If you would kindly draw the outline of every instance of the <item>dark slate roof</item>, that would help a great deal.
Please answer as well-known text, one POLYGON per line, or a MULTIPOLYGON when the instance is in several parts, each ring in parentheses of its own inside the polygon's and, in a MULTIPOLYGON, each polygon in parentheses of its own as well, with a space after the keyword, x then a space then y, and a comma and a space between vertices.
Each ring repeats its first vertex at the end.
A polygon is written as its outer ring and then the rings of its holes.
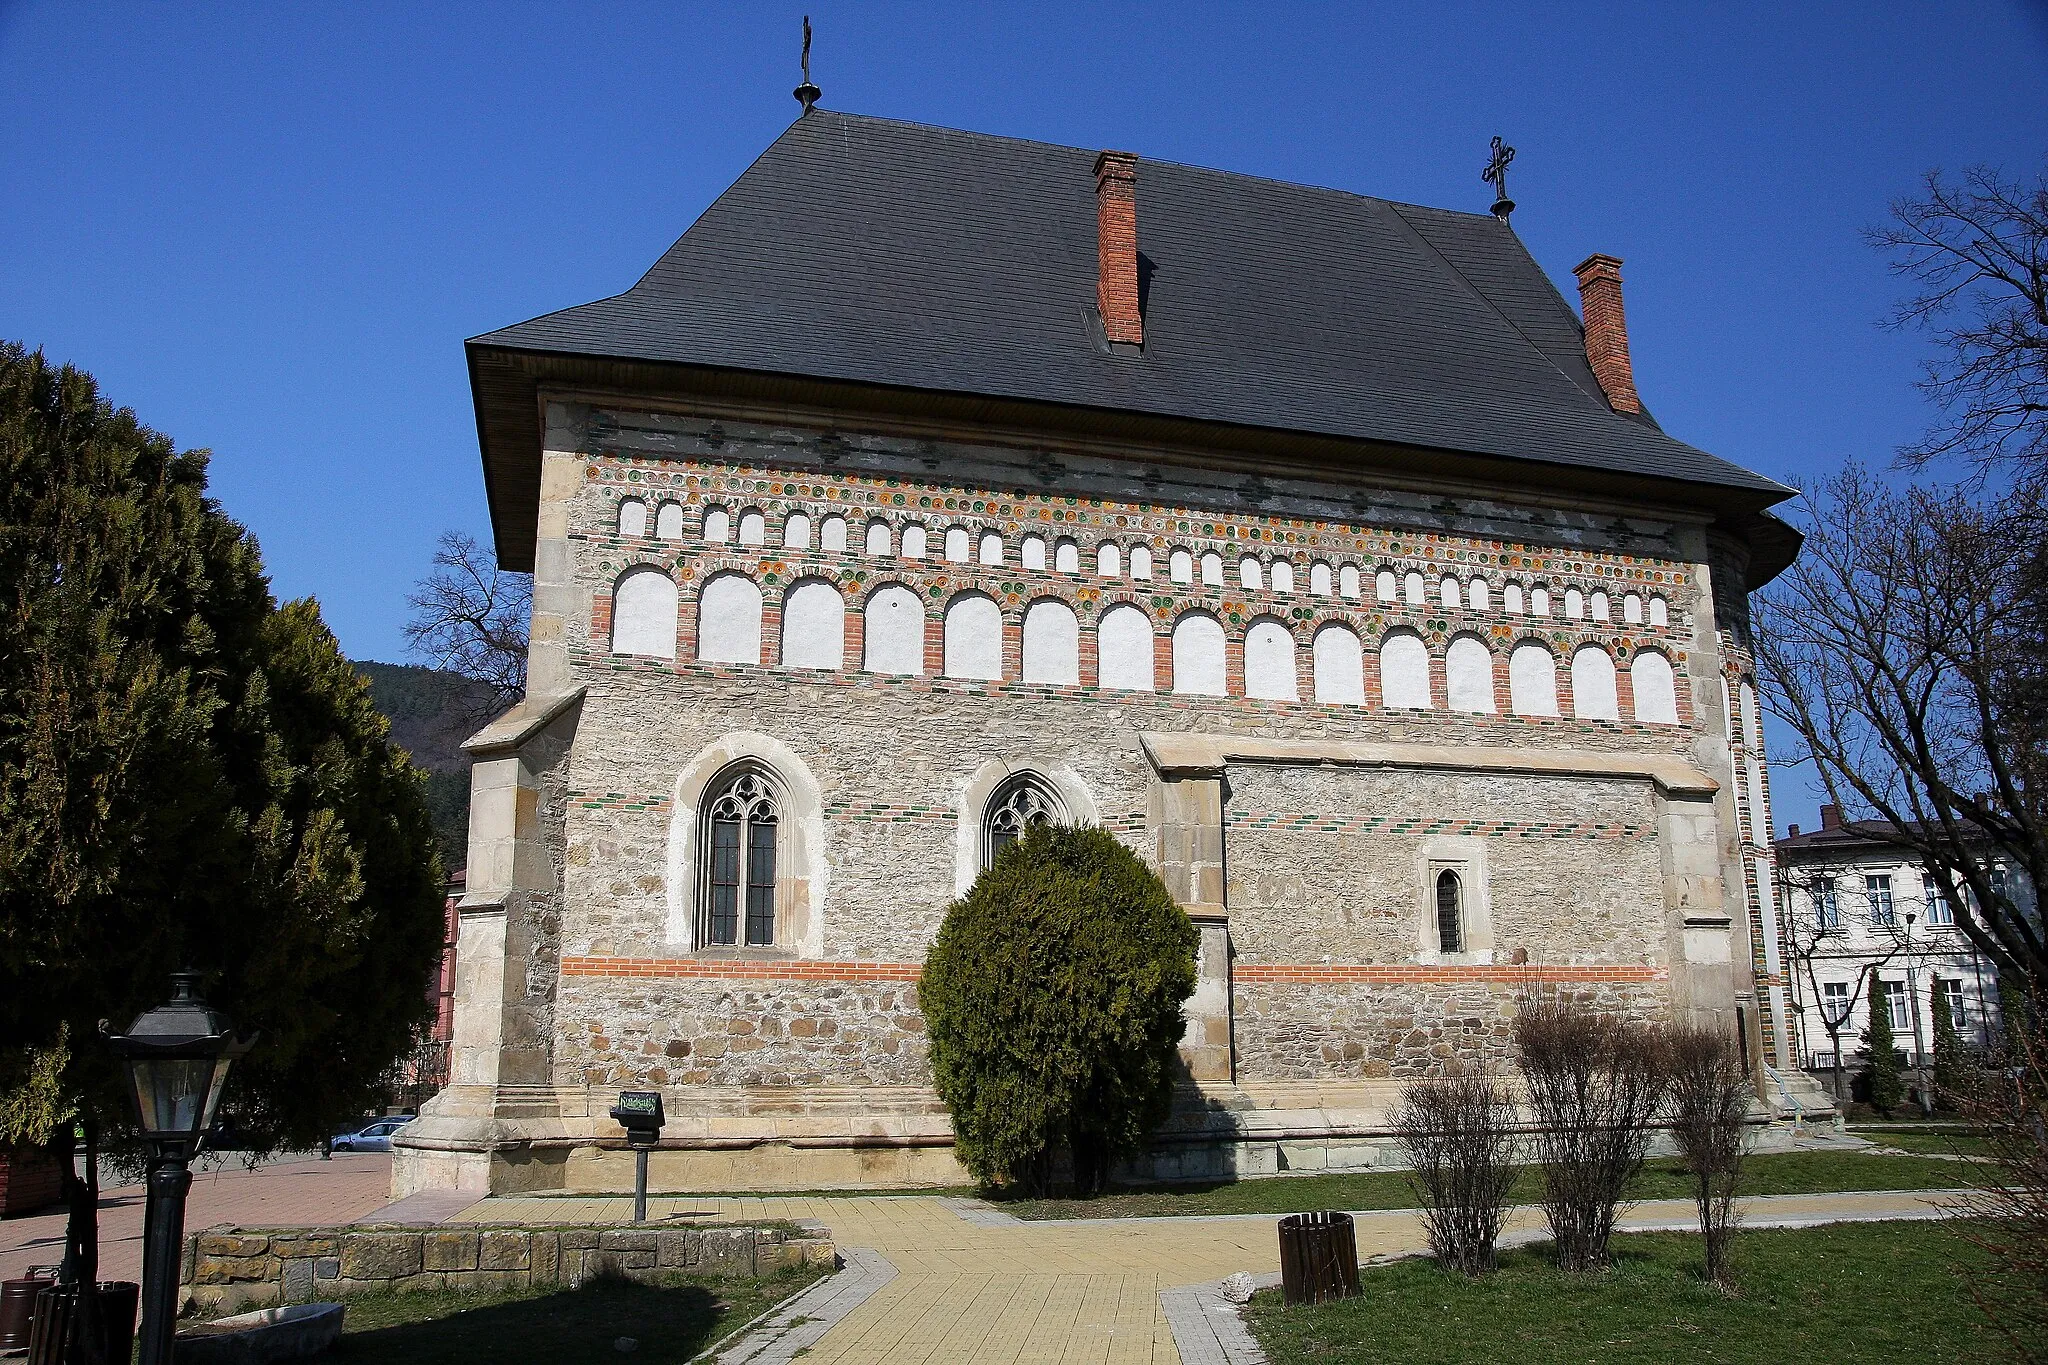
POLYGON ((1141 355, 1111 354, 1094 317, 1097 263, 1094 151, 819 110, 795 121, 628 292, 476 337, 470 347, 672 363, 1131 412, 1548 463, 1742 490, 1769 504, 1790 491, 1608 408, 1584 360, 1580 320, 1511 231, 1490 216, 1423 208, 1342 192, 1141 158, 1136 181, 1146 340, 1141 355))

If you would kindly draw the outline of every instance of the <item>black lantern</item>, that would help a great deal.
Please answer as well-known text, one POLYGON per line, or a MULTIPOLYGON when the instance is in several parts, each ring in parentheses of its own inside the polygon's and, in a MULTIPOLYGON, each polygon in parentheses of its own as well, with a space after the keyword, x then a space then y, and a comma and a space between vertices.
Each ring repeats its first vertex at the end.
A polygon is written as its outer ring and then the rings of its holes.
POLYGON ((106 1040, 126 1066, 143 1134, 150 1147, 146 1187, 144 1266, 139 1357, 143 1365, 168 1365, 172 1360, 185 1199, 190 1186, 188 1164, 214 1121, 226 1077, 234 1060, 248 1051, 256 1039, 236 1039, 227 1016, 205 1004, 197 995, 198 973, 173 973, 172 999, 136 1018, 126 1035, 110 1035, 106 1040))

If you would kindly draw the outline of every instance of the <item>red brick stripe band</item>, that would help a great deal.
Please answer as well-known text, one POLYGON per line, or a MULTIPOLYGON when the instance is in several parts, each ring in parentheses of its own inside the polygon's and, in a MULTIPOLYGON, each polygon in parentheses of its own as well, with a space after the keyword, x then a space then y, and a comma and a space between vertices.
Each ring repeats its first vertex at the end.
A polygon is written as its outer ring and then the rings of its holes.
MULTIPOLYGON (((1423 983, 1497 983, 1518 985, 1563 982, 1600 983, 1644 983, 1664 980, 1665 969, 1638 965, 1571 965, 1567 966, 1320 964, 1241 963, 1232 968, 1233 977, 1242 982, 1361 983, 1393 985, 1423 983)), ((606 978, 703 978, 759 980, 916 981, 921 973, 921 964, 847 961, 767 961, 703 959, 654 959, 571 955, 562 959, 562 976, 606 978)))

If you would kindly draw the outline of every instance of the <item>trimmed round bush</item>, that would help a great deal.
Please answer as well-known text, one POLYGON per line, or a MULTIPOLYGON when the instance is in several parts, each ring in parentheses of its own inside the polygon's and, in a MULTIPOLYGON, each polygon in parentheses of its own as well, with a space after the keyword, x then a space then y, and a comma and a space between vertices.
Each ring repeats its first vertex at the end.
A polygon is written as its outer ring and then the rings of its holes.
POLYGON ((1030 1195, 1047 1193, 1064 1159, 1077 1194, 1098 1193, 1112 1161, 1138 1150, 1170 1110, 1183 1022, 1180 1005, 1195 988, 1198 933, 1157 876, 1131 851, 1104 830, 1042 827, 1004 851, 948 913, 925 964, 920 989, 937 1086, 951 1113, 961 1162, 985 1187, 1008 1186, 1030 1195))

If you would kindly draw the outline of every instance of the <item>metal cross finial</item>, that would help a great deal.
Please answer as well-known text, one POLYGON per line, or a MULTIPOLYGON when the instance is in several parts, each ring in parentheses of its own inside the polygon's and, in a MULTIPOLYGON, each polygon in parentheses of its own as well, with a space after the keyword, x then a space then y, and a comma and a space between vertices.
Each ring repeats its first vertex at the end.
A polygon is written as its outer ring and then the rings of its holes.
POLYGON ((802 64, 803 80, 793 93, 803 106, 803 114, 808 115, 823 92, 811 80, 809 68, 809 57, 812 39, 810 17, 806 15, 803 22, 802 64))
POLYGON ((1493 185, 1496 192, 1496 201, 1491 210, 1504 224, 1515 207, 1514 202, 1508 198, 1506 190, 1506 175, 1508 167, 1515 157, 1516 151, 1513 147, 1505 145, 1503 138, 1497 135, 1491 139, 1491 154, 1488 164, 1482 172, 1482 180, 1493 185))

